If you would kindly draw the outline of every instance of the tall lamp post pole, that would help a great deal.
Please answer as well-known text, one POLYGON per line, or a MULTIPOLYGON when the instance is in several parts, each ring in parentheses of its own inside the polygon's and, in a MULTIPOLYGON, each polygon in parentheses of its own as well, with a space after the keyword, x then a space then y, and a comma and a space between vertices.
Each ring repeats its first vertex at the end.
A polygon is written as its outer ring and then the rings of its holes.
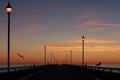
POLYGON ((67 65, 68 63, 68 53, 66 57, 67 61, 67 65))
POLYGON ((70 55, 71 59, 70 57, 71 62, 70 60, 72 66, 72 49, 70 52, 71 57, 70 55))
POLYGON ((45 61, 44 59, 45 62, 45 66, 46 64, 46 44, 44 47, 44 57, 45 61))
POLYGON ((56 60, 55 56, 53 57, 54 61, 54 64, 56 64, 55 60, 56 60))
POLYGON ((53 56, 51 52, 51 54, 51 66, 52 64, 52 58, 53 56))
POLYGON ((82 36, 82 64, 84 67, 84 42, 85 38, 86 37, 82 36))
POLYGON ((8 68, 8 72, 9 72, 10 64, 10 15, 12 11, 12 8, 9 1, 8 4, 6 8, 6 12, 8 15, 8 65, 7 63, 8 68))

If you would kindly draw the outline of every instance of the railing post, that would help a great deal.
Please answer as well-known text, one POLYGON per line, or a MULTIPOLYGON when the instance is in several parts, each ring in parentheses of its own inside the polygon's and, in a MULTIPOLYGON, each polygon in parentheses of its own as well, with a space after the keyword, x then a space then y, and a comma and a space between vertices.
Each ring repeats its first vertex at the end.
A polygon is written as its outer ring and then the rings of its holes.
POLYGON ((109 68, 109 71, 112 72, 112 68, 109 68))

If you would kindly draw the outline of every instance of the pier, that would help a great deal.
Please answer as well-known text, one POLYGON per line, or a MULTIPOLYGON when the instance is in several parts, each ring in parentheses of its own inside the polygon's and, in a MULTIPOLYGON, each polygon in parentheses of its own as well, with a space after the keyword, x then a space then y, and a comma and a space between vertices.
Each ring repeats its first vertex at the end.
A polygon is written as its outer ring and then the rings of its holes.
POLYGON ((0 68, 0 80, 120 80, 120 41, 120 16, 120 0, 109 0, 109 2, 106 0, 101 0, 97 1, 93 0, 35 0, 13 0, 15 1, 9 0, 1 0, 0 5, 0 65, 6 65, 1 67, 0 68), (101 64, 110 64, 108 67, 102 67, 101 64), (111 64, 116 64, 112 66, 114 67, 110 67, 111 64), (21 66, 21 64, 26 65, 28 66, 21 66), (94 64, 94 66, 88 65, 89 64, 94 64), (113 68, 117 66, 118 64, 118 68, 113 68), (11 67, 16 66, 16 63, 18 67, 11 67))
POLYGON ((52 65, 44 65, 46 66, 42 65, 43 66, 39 65, 27 66, 19 67, 9 68, 10 72, 6 72, 9 70, 6 68, 0 68, 0 80, 10 80, 8 79, 15 80, 50 80, 48 79, 53 80, 69 80, 67 79, 72 80, 119 80, 120 78, 120 68, 107 68, 103 67, 89 66, 85 65, 87 66, 78 65, 80 66, 76 65, 59 65, 56 64, 52 65))

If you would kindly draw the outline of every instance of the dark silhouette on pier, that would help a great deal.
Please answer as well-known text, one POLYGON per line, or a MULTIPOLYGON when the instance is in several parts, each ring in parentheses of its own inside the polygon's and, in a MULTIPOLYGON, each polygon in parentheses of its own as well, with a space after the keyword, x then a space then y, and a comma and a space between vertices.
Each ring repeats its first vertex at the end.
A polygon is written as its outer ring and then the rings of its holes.
POLYGON ((96 64, 96 66, 100 66, 101 64, 101 62, 100 62, 96 64))

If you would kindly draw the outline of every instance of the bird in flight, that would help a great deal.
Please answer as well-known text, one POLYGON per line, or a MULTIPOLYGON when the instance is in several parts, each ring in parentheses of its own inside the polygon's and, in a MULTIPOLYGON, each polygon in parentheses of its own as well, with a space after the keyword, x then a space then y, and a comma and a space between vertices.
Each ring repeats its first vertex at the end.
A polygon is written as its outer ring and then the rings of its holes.
POLYGON ((18 56, 22 58, 24 58, 21 54, 17 53, 18 56))

